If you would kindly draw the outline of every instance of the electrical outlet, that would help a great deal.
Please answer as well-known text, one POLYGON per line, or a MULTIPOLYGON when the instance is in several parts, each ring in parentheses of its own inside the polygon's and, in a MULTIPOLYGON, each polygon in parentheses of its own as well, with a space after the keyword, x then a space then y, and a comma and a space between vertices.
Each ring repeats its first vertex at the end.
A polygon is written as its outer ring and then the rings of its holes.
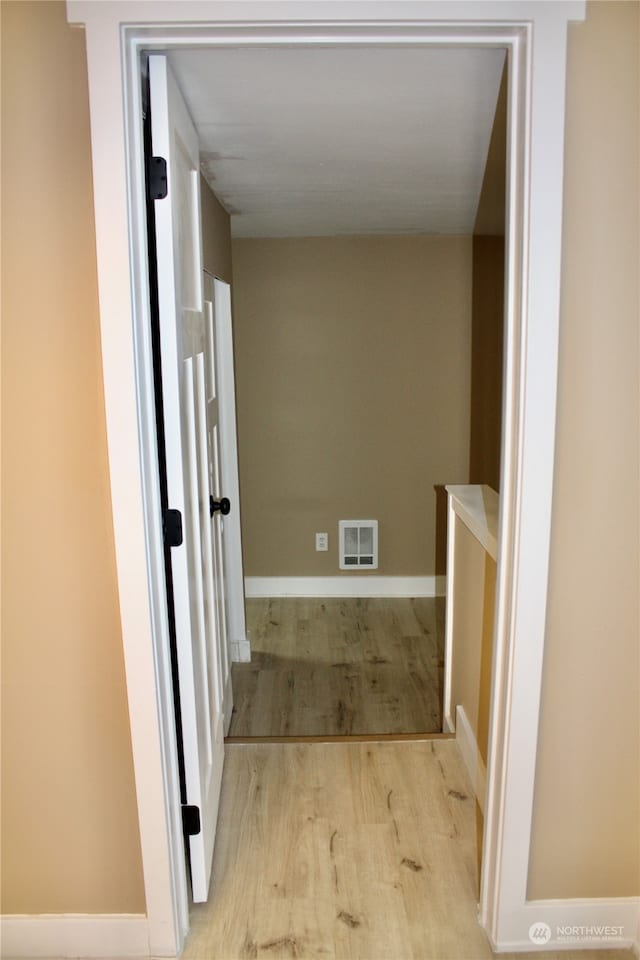
POLYGON ((320 552, 324 552, 328 551, 328 533, 324 532, 322 533, 316 533, 315 538, 316 547, 316 551, 320 552))

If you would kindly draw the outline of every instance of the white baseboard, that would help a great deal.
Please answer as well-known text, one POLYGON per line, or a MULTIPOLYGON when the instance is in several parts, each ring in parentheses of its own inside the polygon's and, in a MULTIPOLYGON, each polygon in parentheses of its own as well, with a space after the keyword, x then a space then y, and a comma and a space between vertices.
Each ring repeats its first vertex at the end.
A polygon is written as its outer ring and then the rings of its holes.
POLYGON ((150 954, 147 916, 143 915, 70 915, 6 915, 1 917, 1 955, 4 960, 19 960, 25 958, 82 958, 88 960, 95 958, 148 958, 150 954))
POLYGON ((235 640, 230 641, 230 646, 231 662, 250 662, 251 658, 251 653, 250 638, 235 640))
POLYGON ((476 737, 472 729, 464 709, 460 704, 456 706, 456 723, 455 728, 456 738, 466 767, 469 774, 478 804, 484 815, 486 792, 486 767, 479 751, 476 737))
POLYGON ((371 576, 353 575, 348 573, 341 576, 319 577, 245 577, 245 595, 249 598, 290 597, 344 597, 348 598, 385 597, 432 597, 445 595, 446 578, 442 576, 371 576))
POLYGON ((609 899, 576 899, 527 901, 521 909, 514 911, 507 924, 508 928, 492 946, 497 953, 511 952, 579 950, 630 949, 637 950, 637 935, 640 912, 640 898, 613 898, 609 899), (544 937, 535 938, 536 931, 544 933, 544 937))

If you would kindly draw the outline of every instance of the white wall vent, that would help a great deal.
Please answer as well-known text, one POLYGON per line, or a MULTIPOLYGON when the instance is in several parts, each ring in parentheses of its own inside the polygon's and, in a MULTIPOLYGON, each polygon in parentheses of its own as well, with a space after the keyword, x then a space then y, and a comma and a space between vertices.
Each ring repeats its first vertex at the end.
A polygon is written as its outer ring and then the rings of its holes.
POLYGON ((378 569, 378 520, 339 520, 339 568, 347 570, 354 569, 378 569))

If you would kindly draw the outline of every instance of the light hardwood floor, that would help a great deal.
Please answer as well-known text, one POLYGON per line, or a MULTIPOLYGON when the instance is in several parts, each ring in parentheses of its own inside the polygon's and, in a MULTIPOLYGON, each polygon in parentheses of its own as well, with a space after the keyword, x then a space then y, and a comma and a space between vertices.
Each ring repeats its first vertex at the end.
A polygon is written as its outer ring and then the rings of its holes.
POLYGON ((234 712, 229 733, 233 736, 286 736, 420 733, 441 731, 442 715, 444 602, 441 598, 399 599, 328 599, 282 598, 247 601, 247 620, 252 639, 252 663, 233 665, 234 712))
MULTIPOLYGON (((194 906, 184 960, 306 960, 485 960, 493 955, 477 920, 476 812, 467 776, 454 739, 416 742, 232 745, 227 748, 210 902, 194 906)), ((617 960, 630 957, 627 951, 612 950, 586 956, 594 960, 617 960)), ((536 954, 534 956, 575 960, 584 953, 536 954)))

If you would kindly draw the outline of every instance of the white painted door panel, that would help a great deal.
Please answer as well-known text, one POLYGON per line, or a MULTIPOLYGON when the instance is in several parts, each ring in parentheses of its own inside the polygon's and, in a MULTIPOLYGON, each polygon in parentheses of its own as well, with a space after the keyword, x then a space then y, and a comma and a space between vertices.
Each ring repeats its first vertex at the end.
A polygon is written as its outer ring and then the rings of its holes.
MULTIPOLYGON (((219 500, 223 495, 223 485, 221 469, 221 454, 220 413, 218 391, 218 350, 215 320, 215 307, 213 301, 207 300, 205 306, 207 345, 207 391, 206 395, 207 433, 210 472, 209 479, 210 488, 215 499, 219 500)), ((213 552, 218 561, 218 566, 223 575, 218 577, 215 586, 215 607, 221 634, 229 639, 228 627, 229 617, 228 578, 227 573, 226 556, 223 545, 225 525, 229 522, 230 517, 217 512, 213 530, 213 552)), ((233 702, 233 695, 231 681, 231 663, 229 643, 226 643, 221 651, 221 684, 224 709, 224 729, 226 735, 230 725, 233 702)), ((231 503, 232 512, 238 512, 239 506, 236 498, 231 503)), ((208 278, 204 276, 206 291, 208 278)))
MULTIPOLYGON (((204 364, 203 364, 199 384, 202 400, 202 408, 205 413, 205 419, 203 425, 203 440, 208 452, 208 475, 207 480, 212 497, 218 501, 224 496, 221 486, 218 413, 218 401, 215 389, 215 375, 211 372, 209 376, 209 389, 205 391, 204 364)), ((215 513, 210 546, 219 574, 212 586, 214 599, 212 614, 215 618, 220 636, 227 636, 226 593, 226 583, 222 545, 222 533, 224 518, 220 512, 215 513)), ((229 663, 228 646, 225 642, 220 648, 220 695, 222 700, 230 668, 229 663)), ((205 303, 208 330, 212 325, 212 302, 205 303)), ((208 352, 208 364, 211 371, 215 370, 215 356, 208 352)))
MULTIPOLYGON (((231 513, 222 520, 222 548, 224 559, 226 604, 229 660, 248 662, 251 658, 250 642, 246 626, 238 466, 231 291, 229 284, 205 272, 204 279, 205 298, 212 304, 209 316, 208 334, 210 343, 209 355, 215 358, 215 362, 216 394, 219 398, 219 432, 220 468, 222 488, 232 504, 231 513)), ((231 675, 229 671, 225 695, 225 731, 231 718, 231 675)))
POLYGON ((220 585, 224 583, 223 560, 217 546, 218 521, 209 517, 213 448, 210 435, 216 424, 217 404, 212 409, 206 391, 207 315, 203 294, 199 184, 199 145, 195 129, 164 56, 149 57, 153 154, 167 160, 168 197, 155 202, 161 356, 169 508, 181 510, 183 526, 183 544, 171 550, 187 804, 199 807, 201 831, 189 839, 193 900, 204 901, 208 895, 224 756, 224 697, 223 674, 227 663, 225 623, 219 612, 220 585))

